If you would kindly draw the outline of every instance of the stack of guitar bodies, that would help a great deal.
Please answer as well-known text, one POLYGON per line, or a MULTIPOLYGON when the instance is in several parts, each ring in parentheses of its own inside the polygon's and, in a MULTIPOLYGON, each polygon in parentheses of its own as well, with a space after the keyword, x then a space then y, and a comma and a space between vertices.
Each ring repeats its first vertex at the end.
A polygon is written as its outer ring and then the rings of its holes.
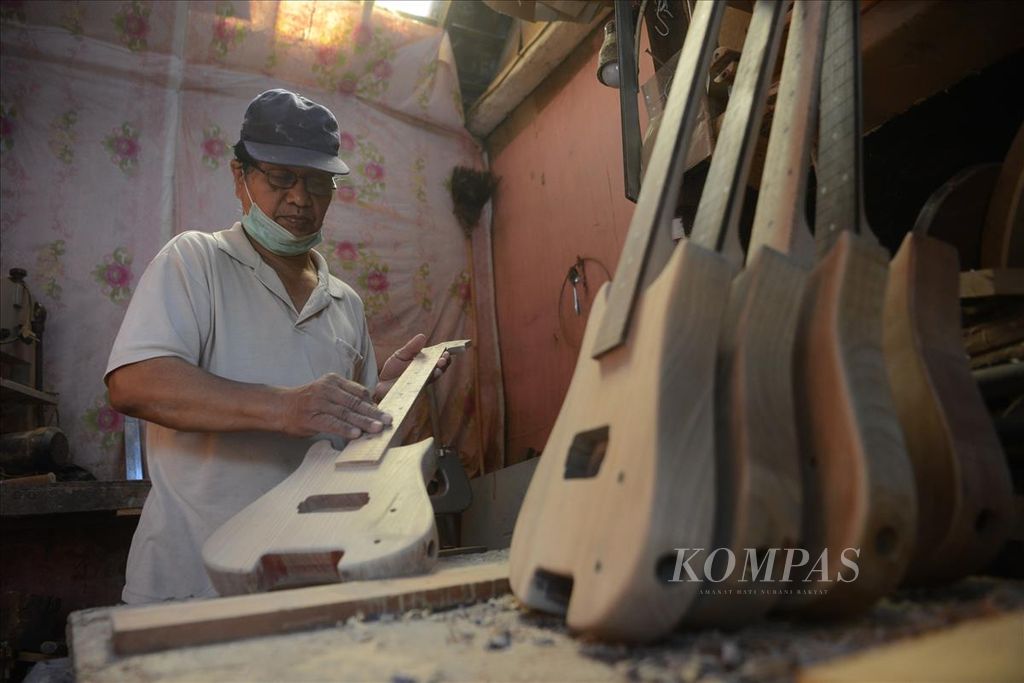
POLYGON ((571 385, 521 509, 511 548, 510 580, 516 596, 531 608, 564 615, 573 630, 608 639, 644 642, 682 625, 725 627, 749 622, 769 612, 832 617, 860 613, 898 586, 952 580, 985 567, 1009 533, 1012 497, 1008 468, 960 344, 957 257, 951 247, 911 232, 891 264, 865 221, 862 198, 859 2, 757 2, 691 234, 674 244, 671 229, 690 139, 726 2, 697 0, 660 129, 614 279, 595 299, 571 385), (737 232, 744 190, 784 27, 788 35, 751 238, 745 253, 737 232), (806 190, 813 147, 817 192, 813 225, 808 225, 806 190))

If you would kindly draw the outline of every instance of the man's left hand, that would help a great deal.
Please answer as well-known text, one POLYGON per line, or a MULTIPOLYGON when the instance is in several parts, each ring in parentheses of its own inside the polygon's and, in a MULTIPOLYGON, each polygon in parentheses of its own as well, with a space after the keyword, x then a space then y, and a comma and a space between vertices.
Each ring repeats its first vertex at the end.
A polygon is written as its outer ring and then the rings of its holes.
MULTIPOLYGON (((379 375, 379 381, 373 393, 374 402, 379 403, 391 388, 409 364, 426 344, 427 338, 425 334, 419 333, 414 336, 403 346, 392 354, 384 364, 379 375)), ((445 350, 437 362, 428 383, 432 382, 441 377, 449 365, 451 360, 449 352, 445 350)))

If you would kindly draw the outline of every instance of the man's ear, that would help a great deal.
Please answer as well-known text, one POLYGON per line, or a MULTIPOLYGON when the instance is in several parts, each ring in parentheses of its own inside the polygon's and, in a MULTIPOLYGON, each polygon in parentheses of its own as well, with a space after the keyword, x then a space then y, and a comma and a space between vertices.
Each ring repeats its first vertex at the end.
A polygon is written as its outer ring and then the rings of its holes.
POLYGON ((242 165, 237 159, 231 160, 230 165, 234 181, 234 189, 236 197, 242 204, 244 211, 248 198, 243 183, 244 173, 242 165))

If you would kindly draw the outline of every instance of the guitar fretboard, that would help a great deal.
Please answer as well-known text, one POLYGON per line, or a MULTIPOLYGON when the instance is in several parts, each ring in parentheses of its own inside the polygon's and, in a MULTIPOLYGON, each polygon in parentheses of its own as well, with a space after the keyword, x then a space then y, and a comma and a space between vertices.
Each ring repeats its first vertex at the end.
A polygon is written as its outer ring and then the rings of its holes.
POLYGON ((768 86, 775 63, 787 2, 758 2, 755 6, 738 67, 737 75, 701 197, 691 237, 692 242, 707 249, 721 252, 736 268, 742 266, 743 254, 739 238, 739 221, 745 195, 746 182, 765 104, 768 86))
POLYGON ((806 192, 811 139, 816 114, 823 42, 828 5, 822 2, 797 2, 794 6, 772 126, 748 253, 748 261, 763 246, 768 246, 809 266, 813 261, 814 247, 805 217, 806 192))
POLYGON ((393 422, 381 432, 364 436, 349 443, 340 453, 335 462, 336 467, 348 465, 371 465, 379 462, 391 443, 415 401, 426 384, 437 362, 445 351, 456 352, 465 349, 469 344, 470 340, 457 340, 442 343, 422 349, 410 363, 380 404, 380 408, 392 416, 393 422))
POLYGON ((709 65, 726 2, 722 1, 700 0, 694 11, 669 94, 660 129, 644 179, 622 253, 608 295, 608 305, 592 349, 592 356, 596 358, 622 344, 626 338, 633 309, 645 271, 651 258, 652 246, 659 233, 668 242, 693 129, 699 108, 699 100, 706 83, 709 65))
POLYGON ((844 229, 861 233, 864 219, 862 206, 861 89, 859 23, 859 3, 843 0, 830 3, 822 71, 820 100, 819 151, 817 174, 818 187, 816 209, 815 233, 819 256, 827 252, 844 229))

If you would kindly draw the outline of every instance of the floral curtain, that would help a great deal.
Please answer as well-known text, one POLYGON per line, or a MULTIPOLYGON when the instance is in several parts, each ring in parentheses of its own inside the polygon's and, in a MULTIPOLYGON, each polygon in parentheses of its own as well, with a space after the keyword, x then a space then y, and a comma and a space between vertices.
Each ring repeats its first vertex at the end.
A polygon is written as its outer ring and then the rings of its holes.
MULTIPOLYGON (((433 342, 470 336, 475 344, 437 387, 441 425, 439 441, 458 448, 471 475, 495 468, 502 461, 500 398, 487 227, 466 236, 453 217, 447 182, 453 166, 483 167, 481 150, 464 128, 456 74, 448 38, 441 30, 359 2, 133 2, 0 2, 3 77, 0 86, 0 226, 2 270, 25 267, 31 292, 48 310, 44 371, 47 389, 58 392, 60 425, 70 436, 74 461, 104 480, 123 476, 123 418, 110 408, 102 380, 107 355, 138 277, 157 250, 175 233, 192 229, 214 231, 227 227, 241 216, 227 167, 245 108, 254 95, 273 86, 293 89, 331 108, 342 128, 342 155, 352 171, 328 211, 321 250, 335 274, 357 289, 364 301, 378 356, 382 361, 413 334, 423 330, 433 342)), ((415 432, 431 432, 426 401, 415 414, 415 432)))

